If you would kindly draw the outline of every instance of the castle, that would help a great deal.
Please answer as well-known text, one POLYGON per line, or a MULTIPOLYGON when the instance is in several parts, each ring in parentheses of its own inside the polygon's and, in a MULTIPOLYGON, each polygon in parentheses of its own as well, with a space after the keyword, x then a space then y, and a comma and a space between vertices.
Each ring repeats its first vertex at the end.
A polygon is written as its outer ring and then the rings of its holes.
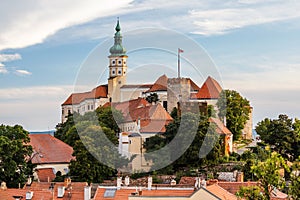
MULTIPOLYGON (((142 146, 143 141, 152 136, 159 133, 164 133, 166 125, 173 120, 170 114, 174 107, 181 109, 179 102, 183 105, 200 105, 198 107, 210 105, 217 109, 216 106, 222 88, 216 80, 209 76, 200 88, 192 79, 180 77, 172 78, 162 75, 152 84, 127 84, 126 80, 127 72, 127 59, 126 50, 122 44, 121 26, 118 19, 115 29, 114 44, 110 49, 109 62, 109 75, 107 84, 100 85, 87 92, 71 94, 61 106, 62 110, 62 124, 66 121, 68 115, 76 112, 82 115, 92 111, 102 106, 112 106, 123 113, 125 121, 120 126, 121 132, 119 135, 119 150, 123 155, 127 156, 131 153, 143 153, 142 146), (144 99, 156 93, 159 100, 157 103, 150 103, 144 99)), ((210 121, 216 124, 218 129, 218 133, 225 135, 225 143, 228 147, 225 154, 232 152, 232 134, 219 119, 214 118, 210 121)), ((244 138, 252 139, 252 118, 251 115, 244 131, 244 138)), ((147 162, 145 166, 150 165, 147 162)))

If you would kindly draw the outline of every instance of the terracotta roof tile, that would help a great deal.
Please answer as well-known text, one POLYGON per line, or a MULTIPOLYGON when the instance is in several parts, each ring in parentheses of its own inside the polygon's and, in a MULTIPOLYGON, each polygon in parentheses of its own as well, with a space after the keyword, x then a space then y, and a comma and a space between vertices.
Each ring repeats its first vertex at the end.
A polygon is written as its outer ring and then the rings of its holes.
POLYGON ((69 163, 74 157, 72 156, 73 150, 73 148, 60 140, 50 135, 46 134, 31 134, 29 135, 30 139, 30 143, 28 143, 32 146, 34 151, 32 159, 32 163, 34 164, 55 163, 69 163))
POLYGON ((148 119, 150 120, 141 120, 141 127, 140 132, 143 133, 165 133, 166 129, 166 127, 165 126, 169 124, 172 120, 154 120, 148 119))
POLYGON ((215 99, 219 98, 220 92, 222 91, 222 87, 220 86, 218 82, 211 77, 209 76, 204 83, 198 92, 199 93, 193 94, 192 93, 191 98, 194 99, 215 99))
POLYGON ((216 184, 212 185, 208 185, 206 189, 223 200, 237 200, 238 198, 233 194, 229 192, 223 188, 216 184))
POLYGON ((209 118, 209 122, 212 123, 214 123, 216 126, 216 132, 219 134, 227 134, 225 135, 230 134, 228 135, 232 134, 230 130, 219 120, 221 119, 215 118, 211 118, 213 117, 209 118))
MULTIPOLYGON (((170 189, 166 189, 164 190, 143 190, 142 192, 142 196, 148 197, 152 196, 153 197, 185 197, 189 196, 193 194, 194 190, 189 189, 183 190, 176 190, 170 189)), ((136 189, 126 189, 116 190, 115 196, 111 198, 104 198, 105 188, 98 188, 97 192, 94 198, 96 200, 128 200, 128 197, 132 195, 134 193, 136 193, 136 189)))
POLYGON ((94 99, 103 98, 107 98, 108 86, 106 85, 101 85, 97 87, 88 92, 78 93, 74 93, 70 95, 67 99, 62 105, 69 105, 78 104, 87 99, 94 99))
POLYGON ((37 175, 40 182, 51 182, 55 179, 56 175, 53 172, 53 168, 44 168, 42 169, 37 169, 37 175))
POLYGON ((220 181, 219 180, 218 185, 226 190, 231 193, 234 194, 239 191, 241 187, 256 186, 260 185, 257 183, 259 182, 226 182, 220 181))
POLYGON ((148 92, 164 91, 167 91, 167 87, 168 77, 165 75, 163 75, 159 77, 148 91, 145 92, 148 92))
POLYGON ((124 85, 120 88, 146 88, 144 89, 150 88, 154 85, 152 84, 133 84, 129 85, 124 85))
POLYGON ((136 99, 135 99, 119 103, 112 103, 111 105, 116 109, 122 112, 124 117, 126 118, 130 112, 131 113, 134 110, 140 107, 144 107, 150 104, 143 98, 138 98, 136 99))

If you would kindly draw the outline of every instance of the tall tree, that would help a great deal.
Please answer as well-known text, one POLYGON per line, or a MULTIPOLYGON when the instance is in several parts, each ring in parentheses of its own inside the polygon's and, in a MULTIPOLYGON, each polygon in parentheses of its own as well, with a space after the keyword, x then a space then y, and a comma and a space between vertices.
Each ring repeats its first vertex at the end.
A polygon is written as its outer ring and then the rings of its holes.
POLYGON ((260 136, 263 141, 270 146, 272 150, 278 152, 284 157, 292 161, 296 159, 300 154, 300 130, 299 132, 300 122, 296 119, 294 123, 293 120, 286 115, 281 115, 276 119, 269 119, 267 118, 258 123, 256 127, 256 131, 260 136))
POLYGON ((284 178, 280 172, 280 171, 285 170, 289 173, 289 169, 285 162, 285 161, 281 155, 275 152, 273 152, 269 158, 266 161, 257 163, 251 167, 251 170, 258 179, 261 184, 262 188, 263 188, 264 194, 267 200, 270 200, 272 190, 274 190, 274 188, 279 189, 283 188, 285 184, 284 178))
POLYGON ((226 119, 226 125, 229 130, 233 133, 233 139, 237 141, 240 137, 247 121, 249 118, 250 108, 250 104, 248 100, 240 95, 237 91, 231 90, 223 90, 220 95, 220 97, 217 103, 218 108, 219 112, 218 113, 219 116, 223 121, 225 117, 226 119))
POLYGON ((8 187, 18 187, 19 184, 23 185, 29 175, 32 175, 32 165, 30 161, 30 157, 32 153, 32 147, 28 144, 30 140, 28 132, 18 125, 12 126, 1 125, 0 128, 0 180, 5 181, 8 187))

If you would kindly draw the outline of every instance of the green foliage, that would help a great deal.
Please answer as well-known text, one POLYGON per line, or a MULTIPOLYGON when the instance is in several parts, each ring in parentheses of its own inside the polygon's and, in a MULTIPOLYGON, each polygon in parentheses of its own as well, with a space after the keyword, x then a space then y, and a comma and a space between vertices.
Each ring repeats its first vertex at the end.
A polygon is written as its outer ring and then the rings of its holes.
POLYGON ((25 160, 30 158, 32 153, 32 147, 28 143, 30 142, 29 133, 22 128, 21 126, 17 125, 13 126, 9 126, 1 125, 0 128, 0 180, 5 181, 8 187, 18 187, 19 182, 22 186, 26 181, 27 177, 32 174, 32 170, 34 166, 31 163, 31 161, 27 162, 25 160))
POLYGON ((71 161, 69 175, 76 181, 83 181, 96 183, 115 175, 117 173, 113 166, 117 166, 121 167, 128 164, 128 160, 121 157, 117 151, 115 146, 118 142, 117 134, 119 131, 118 123, 123 121, 123 114, 111 107, 100 107, 94 112, 89 112, 82 116, 75 114, 69 116, 66 122, 57 126, 57 130, 55 136, 73 147, 74 150, 73 155, 77 158, 71 161), (111 161, 111 163, 106 163, 107 165, 101 164, 103 163, 98 161, 111 161))
POLYGON ((284 157, 292 161, 300 155, 300 122, 297 118, 293 124, 293 120, 286 115, 279 115, 278 119, 271 120, 267 118, 258 123, 256 127, 256 131, 260 136, 261 140, 263 140, 266 144, 270 145, 271 149, 279 153, 284 157))
POLYGON ((233 133, 233 139, 237 141, 240 137, 246 123, 249 118, 250 109, 250 105, 249 101, 245 98, 244 98, 237 92, 233 90, 223 90, 220 95, 220 97, 217 103, 217 104, 219 111, 218 115, 222 119, 226 118, 226 125, 229 130, 233 133))
POLYGON ((259 186, 251 186, 249 187, 241 187, 239 191, 236 194, 236 196, 240 197, 246 200, 264 200, 266 199, 262 193, 261 194, 261 190, 259 186))
POLYGON ((157 93, 150 93, 150 95, 146 97, 146 100, 150 103, 157 103, 159 101, 159 97, 158 97, 157 93))
POLYGON ((174 107, 171 112, 170 115, 173 119, 179 118, 178 117, 178 109, 175 107, 174 107))
POLYGON ((293 164, 293 169, 290 176, 291 178, 289 186, 288 193, 292 199, 298 199, 300 196, 300 170, 300 156, 297 161, 293 164))
MULTIPOLYGON (((191 168, 218 163, 222 153, 221 145, 222 139, 218 138, 219 134, 215 133, 215 127, 210 124, 207 116, 199 116, 195 114, 191 113, 185 113, 179 118, 175 118, 173 122, 172 122, 166 126, 166 131, 164 136, 155 136, 150 138, 146 141, 144 146, 148 153, 162 148, 167 145, 173 147, 169 152, 166 148, 166 152, 168 152, 168 157, 175 161, 168 166, 159 171, 165 173, 177 171, 184 168, 191 168), (208 155, 203 155, 203 158, 199 156, 199 150, 202 149, 208 155), (185 145, 188 144, 188 139, 192 139, 190 146, 185 145), (179 152, 184 152, 183 155, 178 158, 179 152), (193 134, 195 134, 195 138, 191 138, 193 134), (176 142, 174 140, 175 137, 177 137, 176 142), (206 139, 204 143, 205 137, 206 139)), ((163 161, 168 158, 162 158, 163 155, 159 155, 159 157, 155 157, 147 158, 145 159, 153 159, 154 165, 163 161)))
POLYGON ((286 164, 283 158, 278 153, 274 152, 273 152, 267 160, 263 162, 259 162, 252 166, 251 168, 251 172, 253 172, 260 182, 264 192, 264 194, 267 200, 269 200, 271 195, 271 191, 273 190, 273 186, 279 189, 283 188, 285 184, 284 177, 281 176, 280 171, 280 170, 285 169, 289 173, 289 169, 286 164))

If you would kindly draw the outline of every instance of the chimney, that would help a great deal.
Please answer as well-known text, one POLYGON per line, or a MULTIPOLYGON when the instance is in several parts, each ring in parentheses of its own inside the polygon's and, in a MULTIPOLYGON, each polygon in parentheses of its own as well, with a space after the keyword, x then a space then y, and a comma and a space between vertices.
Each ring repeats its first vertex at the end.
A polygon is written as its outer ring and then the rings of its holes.
POLYGON ((65 187, 63 186, 59 186, 58 189, 57 197, 60 198, 62 198, 64 195, 65 191, 65 187))
POLYGON ((130 182, 130 179, 127 175, 125 178, 125 185, 128 186, 129 186, 130 182))
POLYGON ((26 200, 31 200, 33 196, 33 192, 28 191, 27 193, 26 191, 26 200))
POLYGON ((7 189, 6 182, 1 182, 1 187, 0 185, 1 190, 6 190, 7 189))
POLYGON ((143 188, 139 187, 139 190, 138 193, 140 197, 142 194, 142 189, 143 188))
POLYGON ((152 177, 150 175, 148 178, 148 190, 151 190, 152 186, 152 177))
POLYGON ((238 172, 237 175, 237 182, 244 182, 244 176, 243 172, 238 172))
POLYGON ((84 200, 90 200, 91 198, 91 187, 89 186, 85 186, 84 189, 84 200))
POLYGON ((122 177, 118 177, 117 180, 117 190, 120 190, 121 188, 122 181, 122 177))
POLYGON ((175 186, 176 184, 176 182, 173 178, 171 181, 171 186, 175 186))
POLYGON ((65 178, 64 181, 64 187, 67 188, 71 183, 71 178, 67 177, 69 178, 65 178))

